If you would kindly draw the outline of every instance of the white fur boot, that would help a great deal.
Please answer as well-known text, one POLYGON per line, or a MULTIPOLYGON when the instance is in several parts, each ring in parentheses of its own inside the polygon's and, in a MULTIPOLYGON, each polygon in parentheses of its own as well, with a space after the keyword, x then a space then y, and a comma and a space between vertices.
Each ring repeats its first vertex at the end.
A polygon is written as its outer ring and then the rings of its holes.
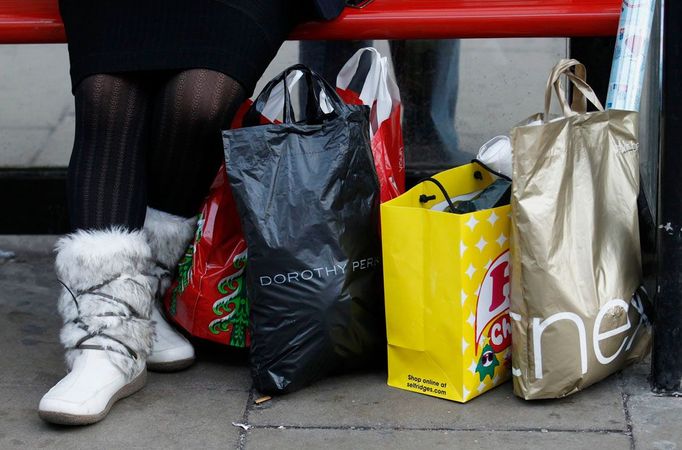
POLYGON ((161 308, 161 298, 169 288, 178 263, 185 252, 196 231, 197 218, 184 218, 153 209, 148 207, 144 227, 144 232, 151 249, 154 265, 152 272, 158 280, 156 288, 156 301, 151 315, 155 325, 155 334, 152 351, 147 361, 148 370, 167 372, 181 370, 191 365, 195 358, 194 349, 189 341, 168 324, 163 315, 161 308))
POLYGON ((152 346, 153 328, 150 320, 153 298, 154 279, 147 274, 152 253, 142 232, 112 228, 106 230, 78 231, 62 238, 57 242, 56 272, 64 287, 58 300, 58 308, 64 324, 59 337, 66 350, 66 361, 70 373, 42 397, 38 408, 40 417, 49 422, 61 424, 82 425, 96 422, 104 418, 113 404, 119 399, 132 394, 144 386, 146 375, 145 363, 152 346))

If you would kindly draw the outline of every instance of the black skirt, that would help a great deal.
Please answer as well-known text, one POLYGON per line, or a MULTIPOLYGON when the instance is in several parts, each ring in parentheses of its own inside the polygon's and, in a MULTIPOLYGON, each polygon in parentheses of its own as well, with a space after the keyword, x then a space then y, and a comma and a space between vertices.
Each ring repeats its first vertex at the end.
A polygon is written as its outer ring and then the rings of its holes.
POLYGON ((67 35, 73 88, 84 78, 92 74, 143 71, 160 71, 205 68, 222 72, 238 81, 250 94, 263 72, 293 28, 309 11, 301 11, 300 3, 281 0, 60 0, 59 4, 67 35))

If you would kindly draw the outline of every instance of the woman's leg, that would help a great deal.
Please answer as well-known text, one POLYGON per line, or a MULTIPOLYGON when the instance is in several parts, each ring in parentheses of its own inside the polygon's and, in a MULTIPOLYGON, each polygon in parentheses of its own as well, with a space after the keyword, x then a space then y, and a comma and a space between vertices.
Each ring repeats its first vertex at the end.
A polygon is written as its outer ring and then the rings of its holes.
POLYGON ((56 272, 63 287, 58 302, 58 309, 63 321, 60 339, 65 349, 69 373, 40 400, 39 413, 45 421, 71 425, 94 423, 104 418, 113 402, 140 389, 145 383, 145 363, 152 349, 153 336, 152 309, 155 280, 149 276, 151 249, 141 229, 145 215, 145 129, 148 118, 148 93, 142 81, 130 76, 96 75, 84 80, 76 89, 76 139, 69 169, 68 190, 71 225, 75 231, 57 242, 56 272))
POLYGON ((103 229, 116 224, 131 230, 141 228, 144 222, 146 203, 145 163, 148 125, 150 114, 150 91, 145 80, 139 76, 98 74, 84 79, 75 90, 76 134, 69 167, 67 184, 69 213, 72 229, 103 229))
MULTIPOLYGON (((158 278, 156 296, 161 298, 169 287, 175 270, 195 232, 197 213, 223 159, 223 150, 220 129, 226 126, 244 97, 244 91, 238 83, 222 73, 203 69, 195 69, 181 72, 170 77, 158 91, 154 106, 148 162, 148 189, 149 206, 144 228, 156 265, 153 271, 158 278)), ((191 364, 195 358, 191 344, 169 326, 163 319, 157 303, 152 313, 152 319, 157 323, 153 350, 147 361, 149 370, 166 371, 178 370, 191 364)))
POLYGON ((179 73, 171 77, 157 94, 155 101, 151 132, 151 144, 147 162, 148 174, 148 199, 150 207, 178 216, 187 217, 196 215, 224 157, 220 130, 228 127, 232 117, 247 95, 239 83, 223 73, 206 69, 191 69, 179 73))

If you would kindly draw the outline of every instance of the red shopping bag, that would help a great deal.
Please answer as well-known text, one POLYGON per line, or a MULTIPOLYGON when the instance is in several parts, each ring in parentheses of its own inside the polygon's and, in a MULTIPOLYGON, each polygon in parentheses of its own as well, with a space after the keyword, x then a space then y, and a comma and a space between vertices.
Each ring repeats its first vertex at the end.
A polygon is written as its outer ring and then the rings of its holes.
POLYGON ((250 343, 249 322, 249 307, 245 291, 244 271, 246 263, 247 248, 242 236, 241 227, 224 166, 219 171, 200 213, 195 238, 188 248, 178 267, 178 276, 164 297, 164 305, 169 317, 191 335, 219 343, 236 347, 248 347, 250 343))
POLYGON ((396 197, 405 191, 405 168, 404 149, 401 125, 401 103, 398 87, 391 75, 387 59, 374 48, 370 47, 358 50, 343 67, 337 76, 336 90, 344 101, 351 104, 363 104, 370 107, 372 149, 381 189, 381 203, 396 197))

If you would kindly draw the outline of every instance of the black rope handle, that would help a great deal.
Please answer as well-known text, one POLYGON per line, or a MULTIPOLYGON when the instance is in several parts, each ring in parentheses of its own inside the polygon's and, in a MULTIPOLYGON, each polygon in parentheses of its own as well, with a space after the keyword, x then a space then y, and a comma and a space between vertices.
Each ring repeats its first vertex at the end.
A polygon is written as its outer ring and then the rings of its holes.
MULTIPOLYGON (((420 183, 426 182, 430 182, 436 185, 444 196, 450 208, 451 212, 454 212, 454 206, 447 191, 443 185, 436 179, 431 177, 427 177, 420 181, 420 183)), ((422 194, 419 198, 420 203, 426 203, 436 199, 436 195, 429 196, 422 194)))
POLYGON ((482 167, 487 171, 498 177, 506 180, 511 182, 513 180, 508 176, 506 175, 496 171, 492 169, 487 165, 478 159, 474 158, 476 159, 472 159, 472 163, 476 163, 482 167))
MULTIPOLYGON (((443 185, 436 178, 428 177, 421 180, 419 183, 430 182, 436 185, 445 198, 451 211, 454 212, 455 208, 447 191, 443 185)), ((473 159, 472 162, 477 164, 487 171, 498 177, 511 182, 511 178, 490 168, 489 166, 477 159, 473 159)), ((418 201, 423 204, 427 203, 436 199, 436 195, 431 195, 421 194, 418 201)), ((477 170, 474 174, 474 178, 478 179, 482 179, 482 175, 477 170)))

